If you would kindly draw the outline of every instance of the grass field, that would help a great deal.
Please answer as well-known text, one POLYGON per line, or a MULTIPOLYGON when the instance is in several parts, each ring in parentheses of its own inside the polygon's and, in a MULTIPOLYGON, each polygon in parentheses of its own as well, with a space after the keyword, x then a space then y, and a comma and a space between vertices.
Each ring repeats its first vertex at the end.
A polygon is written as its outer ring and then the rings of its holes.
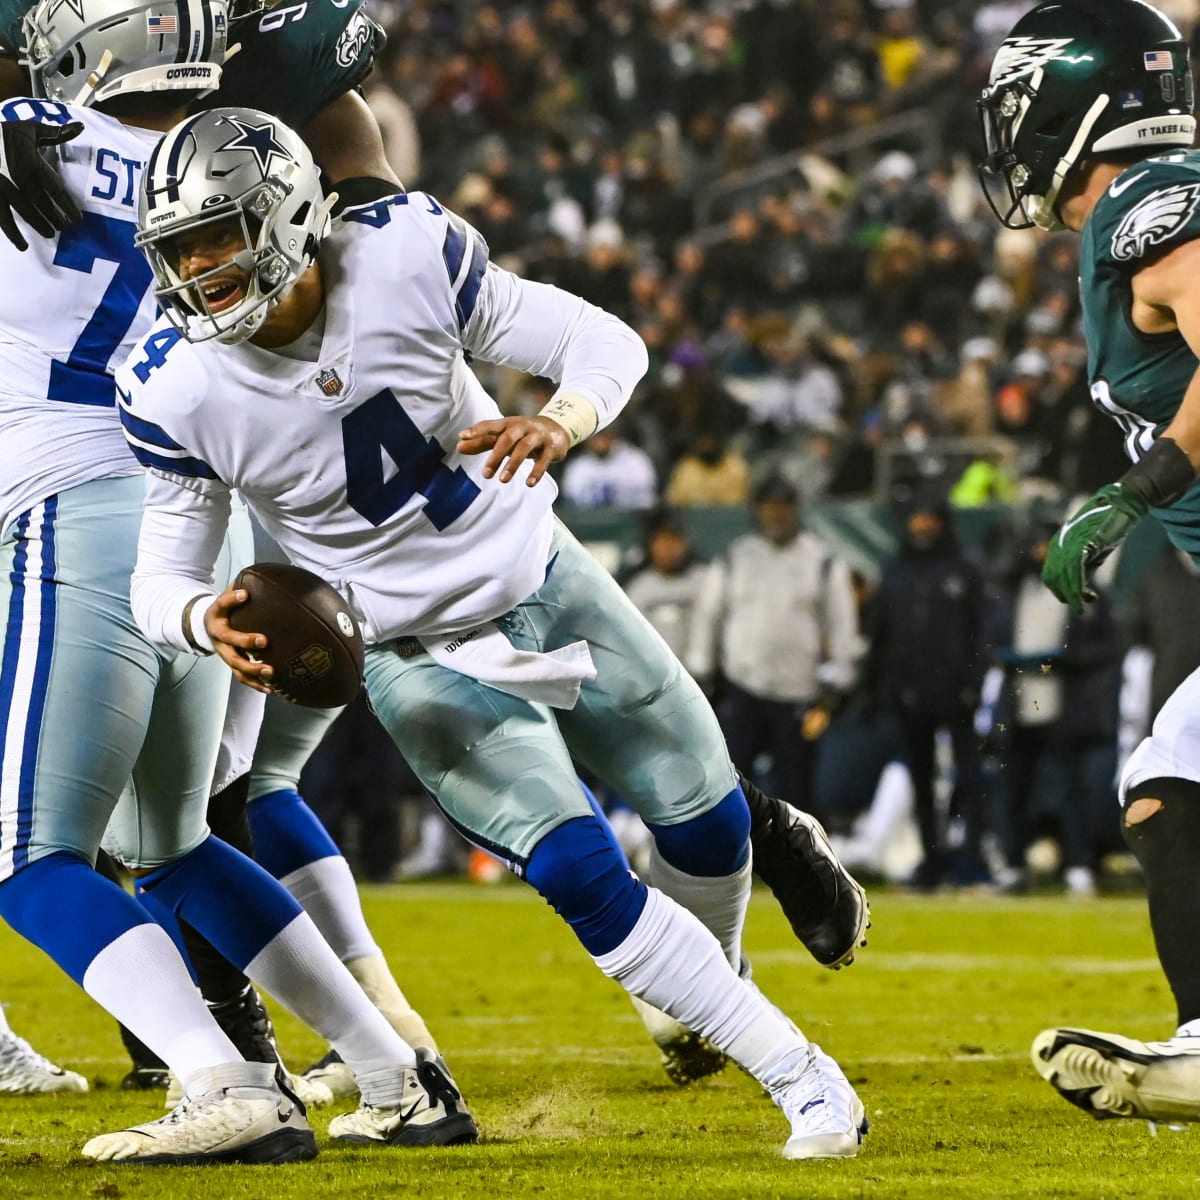
MULTIPOLYGON (((436 1151, 370 1151, 326 1142, 316 1162, 279 1168, 148 1169, 85 1164, 77 1150, 90 1135, 154 1116, 150 1099, 115 1089, 126 1067, 115 1031, 107 1017, 20 939, 1 931, 2 992, 12 1026, 52 1057, 89 1075, 94 1089, 85 1097, 0 1100, 0 1197, 341 1197, 616 1197, 639 1200, 667 1197, 1195 1197, 1197 1133, 1151 1135, 1143 1122, 1095 1123, 1065 1103, 1035 1075, 1026 1058, 1030 1039, 1044 1025, 1073 1023, 1146 1037, 1166 1036, 1173 1018, 1170 996, 1156 966, 1142 902, 1137 898, 1074 902, 1058 899, 918 898, 876 894, 871 945, 849 971, 823 972, 794 941, 768 893, 756 891, 746 932, 758 982, 810 1035, 839 1058, 865 1102, 873 1127, 856 1161, 787 1164, 776 1155, 788 1132, 782 1116, 737 1070, 683 1092, 669 1085, 622 992, 594 969, 562 925, 536 896, 520 886, 410 885, 365 889, 368 917, 403 983, 437 1034, 486 1136, 480 1146, 436 1151)), ((322 1052, 315 1037, 285 1016, 277 1020, 282 1044, 294 1066, 322 1052)), ((320 1140, 331 1113, 313 1114, 320 1140)))

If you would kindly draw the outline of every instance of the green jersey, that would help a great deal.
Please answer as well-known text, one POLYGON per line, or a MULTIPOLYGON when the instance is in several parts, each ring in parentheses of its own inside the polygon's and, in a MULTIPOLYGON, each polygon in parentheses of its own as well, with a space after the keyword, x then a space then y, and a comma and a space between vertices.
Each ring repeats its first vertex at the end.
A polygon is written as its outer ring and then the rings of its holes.
POLYGON ((232 24, 229 41, 242 49, 224 64, 220 88, 197 104, 198 109, 226 106, 254 107, 275 116, 294 129, 301 130, 322 108, 359 84, 370 73, 376 51, 384 42, 383 30, 363 12, 365 0, 303 0, 297 3, 275 5, 232 24))
MULTIPOLYGON (((1088 353, 1088 372, 1093 402, 1121 426, 1127 455, 1136 462, 1173 418, 1198 365, 1198 359, 1180 333, 1142 334, 1133 324, 1131 277, 1144 265, 1176 245, 1200 237, 1200 151, 1179 151, 1136 163, 1124 171, 1103 194, 1084 227, 1080 255, 1080 286, 1088 353)), ((1154 510, 1174 544, 1200 559, 1200 486, 1198 482, 1171 508, 1154 510)))
MULTIPOLYGON (((294 129, 302 129, 322 108, 360 83, 372 68, 375 53, 385 40, 382 29, 363 12, 365 0, 302 0, 296 3, 280 4, 232 23, 229 44, 240 43, 241 49, 223 66, 221 87, 198 104, 197 109, 221 106, 246 106, 266 111, 294 129)), ((33 5, 30 0, 0 0, 0 51, 14 57, 23 41, 21 18, 33 5)))

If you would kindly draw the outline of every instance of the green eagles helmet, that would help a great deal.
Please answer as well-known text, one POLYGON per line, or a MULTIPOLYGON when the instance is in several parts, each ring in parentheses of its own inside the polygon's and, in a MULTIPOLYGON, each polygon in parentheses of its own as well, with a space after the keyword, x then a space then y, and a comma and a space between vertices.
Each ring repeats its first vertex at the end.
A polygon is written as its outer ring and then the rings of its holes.
POLYGON ((1008 228, 1063 229, 1054 208, 1069 172, 1086 156, 1143 152, 1147 158, 1169 147, 1191 147, 1196 127, 1187 46, 1179 31, 1161 12, 1141 0, 1051 0, 1036 7, 1018 22, 998 50, 979 104, 986 156, 978 169, 984 192, 997 218, 1008 228))

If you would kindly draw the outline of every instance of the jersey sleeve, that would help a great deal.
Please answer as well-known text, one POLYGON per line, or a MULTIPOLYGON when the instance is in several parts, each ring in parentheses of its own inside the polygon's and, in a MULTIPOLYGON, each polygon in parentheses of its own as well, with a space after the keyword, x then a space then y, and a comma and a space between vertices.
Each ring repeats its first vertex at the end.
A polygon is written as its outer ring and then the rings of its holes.
MULTIPOLYGON (((436 242, 440 236, 439 259, 430 269, 444 290, 452 318, 451 324, 464 348, 477 358, 555 380, 562 390, 580 394, 596 408, 599 428, 608 425, 626 404, 648 367, 647 350, 638 334, 618 318, 572 294, 552 286, 528 281, 490 262, 487 243, 471 224, 446 208, 428 226, 436 242)), ((413 193, 413 202, 428 220, 432 209, 441 207, 422 193, 413 193)))
POLYGON ((153 643, 192 653, 196 648, 184 632, 183 615, 193 600, 201 614, 215 594, 214 571, 230 516, 230 491, 213 469, 164 427, 162 415, 153 409, 152 391, 179 396, 181 370, 164 370, 165 351, 156 359, 154 338, 162 339, 163 330, 153 331, 116 372, 118 410, 127 442, 148 475, 136 566, 131 581, 131 607, 138 625, 153 643), (138 368, 152 362, 157 364, 139 378, 138 368))
POLYGON ((640 336, 620 319, 574 295, 553 286, 532 282, 491 264, 483 274, 474 308, 464 332, 464 345, 478 358, 555 380, 561 390, 577 393, 591 402, 597 412, 599 429, 611 423, 625 406, 648 367, 648 352, 640 336))
POLYGON ((1193 162, 1191 153, 1179 153, 1143 161, 1128 168, 1107 189, 1096 206, 1091 219, 1096 223, 1094 241, 1099 256, 1127 269, 1133 269, 1175 246, 1200 237, 1200 164, 1193 162))
POLYGON ((364 0, 351 0, 341 8, 328 0, 304 0, 300 3, 278 4, 235 24, 230 40, 241 43, 241 50, 223 65, 220 88, 197 103, 197 110, 223 106, 244 106, 264 110, 299 131, 324 107, 362 82, 371 71, 376 54, 385 40, 384 30, 363 11, 364 0))

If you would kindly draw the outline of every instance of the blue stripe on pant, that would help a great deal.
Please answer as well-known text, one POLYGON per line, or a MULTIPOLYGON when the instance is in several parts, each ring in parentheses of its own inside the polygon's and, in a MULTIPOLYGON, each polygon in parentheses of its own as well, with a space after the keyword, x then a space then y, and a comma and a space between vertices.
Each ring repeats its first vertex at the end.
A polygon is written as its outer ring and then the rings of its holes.
POLYGON ((10 598, 0 670, 0 691, 5 746, 19 745, 15 761, 3 761, 0 777, 0 863, 7 874, 26 865, 32 828, 36 769, 54 644, 56 609, 55 577, 56 573, 55 534, 57 499, 52 497, 18 517, 10 578, 10 598), (19 739, 12 738, 13 722, 20 722, 19 739))

